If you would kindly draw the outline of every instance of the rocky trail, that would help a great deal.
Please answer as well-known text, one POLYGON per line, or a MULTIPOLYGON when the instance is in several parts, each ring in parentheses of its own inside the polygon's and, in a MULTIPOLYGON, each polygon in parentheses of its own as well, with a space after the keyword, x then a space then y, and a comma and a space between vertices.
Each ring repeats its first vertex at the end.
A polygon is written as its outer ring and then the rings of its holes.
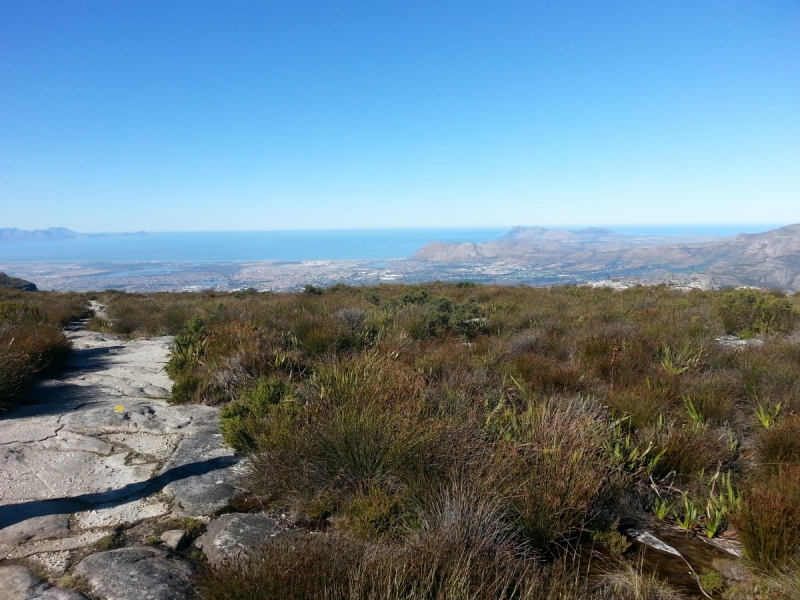
POLYGON ((191 542, 191 530, 209 529, 196 543, 214 562, 247 545, 257 545, 280 529, 276 522, 262 515, 227 515, 210 524, 211 519, 230 504, 236 495, 237 459, 223 443, 218 426, 218 408, 198 405, 172 406, 166 402, 171 384, 163 368, 167 361, 171 337, 123 341, 115 336, 87 331, 80 322, 66 332, 74 347, 71 365, 59 378, 43 381, 34 392, 34 402, 0 418, 0 600, 77 599, 87 596, 107 600, 187 598, 193 565, 177 552, 191 542), (226 524, 247 530, 248 541, 239 542, 226 524))

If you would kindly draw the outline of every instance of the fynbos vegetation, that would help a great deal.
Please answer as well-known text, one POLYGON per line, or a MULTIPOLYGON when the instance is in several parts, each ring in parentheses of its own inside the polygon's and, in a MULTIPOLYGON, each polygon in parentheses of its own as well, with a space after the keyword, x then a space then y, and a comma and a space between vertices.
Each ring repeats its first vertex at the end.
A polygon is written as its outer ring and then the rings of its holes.
MULTIPOLYGON (((293 548, 270 546, 262 555, 206 571, 198 591, 203 598, 674 598, 678 594, 635 568, 618 567, 608 576, 588 580, 567 567, 567 549, 589 538, 622 565, 629 545, 620 528, 658 520, 712 540, 724 534, 739 538, 751 566, 780 574, 782 589, 791 589, 792 567, 800 549, 799 421, 800 401, 800 346, 793 334, 798 325, 798 297, 756 290, 681 293, 662 287, 616 291, 571 287, 545 289, 434 284, 416 286, 308 288, 300 294, 236 293, 109 295, 108 315, 119 334, 176 334, 168 370, 174 381, 173 401, 221 404, 223 439, 247 458, 249 488, 271 507, 332 528, 293 548), (717 340, 727 334, 761 338, 765 343, 732 348, 717 340)), ((715 572, 704 572, 701 578, 712 590, 725 588, 715 572)))

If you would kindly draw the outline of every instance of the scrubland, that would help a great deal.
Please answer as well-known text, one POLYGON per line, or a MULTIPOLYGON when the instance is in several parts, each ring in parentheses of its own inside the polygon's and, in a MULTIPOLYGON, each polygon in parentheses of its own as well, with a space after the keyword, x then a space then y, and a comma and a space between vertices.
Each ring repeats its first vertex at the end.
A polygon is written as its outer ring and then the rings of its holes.
POLYGON ((124 335, 177 335, 167 370, 174 381, 172 401, 221 405, 224 441, 247 457, 246 485, 261 505, 320 532, 293 546, 268 545, 261 554, 204 571, 197 584, 200 598, 329 599, 668 599, 682 596, 641 564, 623 532, 629 528, 682 530, 695 538, 740 540, 748 576, 734 581, 707 570, 698 577, 706 594, 730 598, 797 598, 800 537, 800 297, 756 290, 682 293, 661 286, 618 291, 572 287, 542 289, 433 283, 420 286, 306 288, 304 293, 101 294, 109 320, 93 318, 90 327, 124 335), (717 340, 726 334, 754 342, 737 348, 717 340), (598 557, 590 569, 582 549, 589 546, 598 557))

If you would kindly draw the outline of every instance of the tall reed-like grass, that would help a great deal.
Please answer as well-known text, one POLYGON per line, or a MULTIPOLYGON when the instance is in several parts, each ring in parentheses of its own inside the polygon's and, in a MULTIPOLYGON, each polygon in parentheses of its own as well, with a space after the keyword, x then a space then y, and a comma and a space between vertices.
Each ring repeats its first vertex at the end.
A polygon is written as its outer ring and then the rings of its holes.
POLYGON ((786 465, 755 477, 744 490, 739 508, 732 516, 732 520, 738 532, 746 555, 756 565, 766 568, 778 568, 786 566, 791 560, 796 559, 800 550, 800 468, 796 465, 786 465))

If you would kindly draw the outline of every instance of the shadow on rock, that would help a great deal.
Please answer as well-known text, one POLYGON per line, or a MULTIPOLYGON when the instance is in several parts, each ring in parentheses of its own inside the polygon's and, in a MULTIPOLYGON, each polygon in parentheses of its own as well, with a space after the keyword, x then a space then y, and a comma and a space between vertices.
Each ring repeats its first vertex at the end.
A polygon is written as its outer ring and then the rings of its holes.
POLYGON ((160 475, 147 481, 130 484, 118 489, 64 498, 30 501, 0 506, 0 529, 7 527, 31 518, 55 514, 69 514, 82 510, 87 510, 97 506, 117 506, 144 498, 158 492, 171 483, 185 479, 202 475, 233 466, 239 460, 234 456, 224 456, 187 464, 169 469, 160 475))

